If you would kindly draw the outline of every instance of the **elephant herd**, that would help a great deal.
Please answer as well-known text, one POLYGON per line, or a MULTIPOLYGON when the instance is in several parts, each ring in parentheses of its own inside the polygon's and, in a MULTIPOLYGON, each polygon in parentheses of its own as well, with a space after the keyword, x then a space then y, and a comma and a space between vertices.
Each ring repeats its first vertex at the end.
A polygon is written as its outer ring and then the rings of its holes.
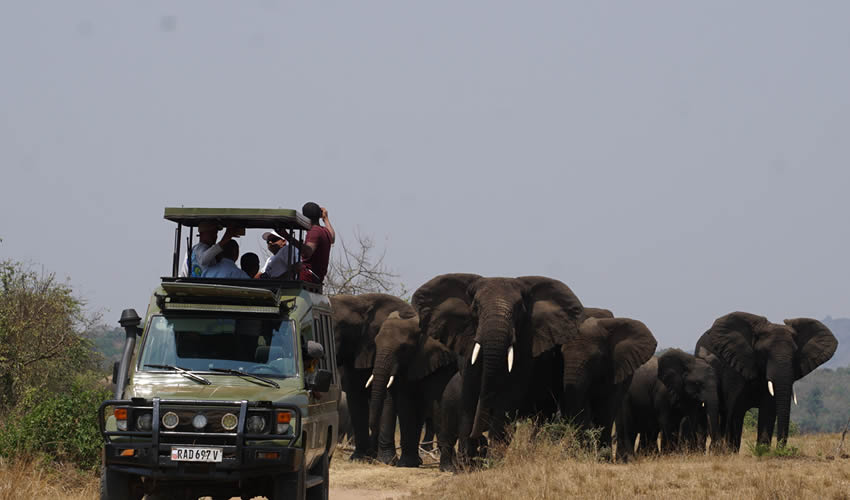
POLYGON ((770 444, 776 426, 779 445, 787 440, 793 383, 829 359, 837 349, 837 340, 823 323, 809 318, 787 319, 783 325, 771 323, 764 317, 736 311, 720 318, 698 339, 694 355, 673 348, 654 358, 657 342, 648 328, 639 320, 616 317, 607 309, 586 308, 566 284, 548 277, 489 278, 471 274, 444 274, 431 279, 415 292, 410 303, 382 293, 331 296, 336 349, 355 446, 352 459, 376 459, 408 468, 420 465, 419 446, 422 429, 437 435, 441 470, 455 470, 456 464, 486 454, 489 441, 504 441, 509 420, 521 417, 562 418, 583 429, 599 429, 599 445, 610 450, 616 421, 617 458, 627 462, 634 454, 691 448, 705 450, 708 437, 713 450, 738 451, 745 411, 759 407, 758 442, 770 444), (395 438, 396 421, 400 430, 401 456, 396 457, 395 438))

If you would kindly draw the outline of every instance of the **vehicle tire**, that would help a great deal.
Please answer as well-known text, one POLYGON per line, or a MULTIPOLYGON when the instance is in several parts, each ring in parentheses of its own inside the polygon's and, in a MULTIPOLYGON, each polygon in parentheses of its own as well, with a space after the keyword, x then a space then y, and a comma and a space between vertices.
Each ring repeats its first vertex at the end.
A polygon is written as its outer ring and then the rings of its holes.
POLYGON ((326 452, 311 472, 312 475, 322 476, 322 483, 307 490, 306 495, 307 500, 328 500, 329 496, 329 467, 330 459, 327 452, 326 452))
POLYGON ((133 476, 120 472, 108 469, 107 467, 102 467, 101 474, 101 500, 118 500, 122 499, 129 500, 141 500, 142 496, 141 485, 136 485, 137 481, 133 476))
POLYGON ((282 474, 274 477, 272 481, 272 491, 268 496, 268 500, 305 500, 306 496, 306 477, 307 473, 303 461, 298 471, 292 473, 282 474))

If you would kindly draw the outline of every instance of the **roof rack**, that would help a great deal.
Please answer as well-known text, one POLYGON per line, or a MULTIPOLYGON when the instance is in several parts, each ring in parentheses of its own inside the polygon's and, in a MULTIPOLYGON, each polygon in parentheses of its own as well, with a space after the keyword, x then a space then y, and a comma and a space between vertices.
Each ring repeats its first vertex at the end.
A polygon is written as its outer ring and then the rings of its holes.
MULTIPOLYGON (((296 210, 290 209, 223 208, 177 207, 166 207, 164 211, 164 219, 177 223, 172 260, 172 278, 177 278, 180 266, 182 237, 182 227, 186 225, 189 229, 186 241, 186 260, 190 258, 194 228, 203 223, 210 223, 215 224, 220 228, 231 226, 235 227, 268 229, 280 232, 286 231, 294 238, 303 244, 304 232, 311 228, 311 221, 296 210)), ((294 265, 295 261, 289 262, 290 266, 294 265)), ((200 278, 188 278, 196 281, 200 278)), ((291 253, 290 260, 294 259, 291 253)), ((234 283, 235 279, 228 282, 234 283)))

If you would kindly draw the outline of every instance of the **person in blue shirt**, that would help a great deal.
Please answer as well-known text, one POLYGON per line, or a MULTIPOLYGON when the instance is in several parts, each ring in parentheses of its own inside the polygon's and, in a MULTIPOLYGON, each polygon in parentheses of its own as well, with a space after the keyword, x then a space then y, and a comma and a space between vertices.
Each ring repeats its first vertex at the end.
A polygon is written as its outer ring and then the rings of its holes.
POLYGON ((231 239, 224 244, 221 252, 216 257, 219 262, 206 268, 203 272, 202 277, 207 278, 251 279, 251 277, 236 265, 236 261, 239 255, 239 247, 237 242, 231 239))

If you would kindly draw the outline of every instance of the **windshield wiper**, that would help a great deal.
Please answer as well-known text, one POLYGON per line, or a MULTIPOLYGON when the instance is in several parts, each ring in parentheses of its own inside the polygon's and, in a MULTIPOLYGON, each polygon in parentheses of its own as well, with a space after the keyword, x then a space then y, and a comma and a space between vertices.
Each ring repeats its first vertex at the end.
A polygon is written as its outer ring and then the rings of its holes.
POLYGON ((246 372, 241 370, 221 368, 209 368, 209 371, 224 373, 253 378, 274 386, 276 388, 280 388, 278 383, 270 379, 246 372))
POLYGON ((192 372, 191 371, 177 366, 160 364, 146 364, 143 366, 158 369, 162 369, 171 370, 181 374, 188 378, 200 383, 204 385, 211 385, 211 382, 207 379, 192 372))

